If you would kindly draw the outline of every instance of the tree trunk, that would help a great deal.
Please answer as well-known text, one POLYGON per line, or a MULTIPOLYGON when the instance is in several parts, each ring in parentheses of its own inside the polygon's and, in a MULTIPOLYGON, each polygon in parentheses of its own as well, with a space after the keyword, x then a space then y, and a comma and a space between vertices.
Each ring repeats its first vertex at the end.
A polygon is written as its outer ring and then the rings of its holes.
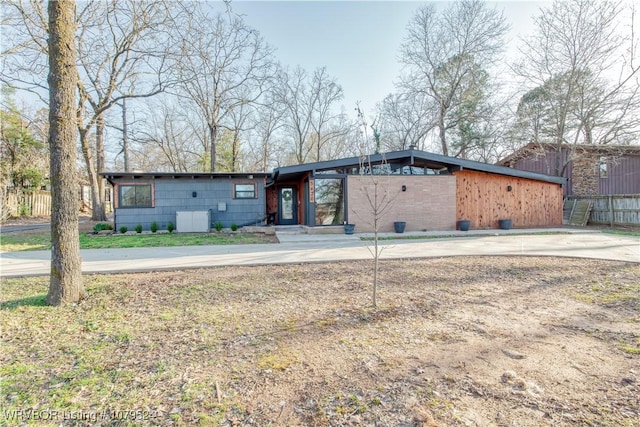
POLYGON ((211 146, 210 155, 210 172, 215 172, 216 168, 216 142, 218 129, 217 125, 209 125, 210 140, 210 148, 211 146))
POLYGON ((446 109, 442 105, 440 109, 438 124, 440 141, 441 143, 442 153, 445 157, 449 155, 446 140, 446 132, 445 121, 446 109))
POLYGON ((122 103, 122 116, 123 124, 122 128, 123 136, 123 146, 124 168, 125 173, 130 171, 129 151, 128 130, 127 114, 126 105, 126 98, 123 98, 122 103))
POLYGON ((95 214, 98 212, 94 207, 99 204, 98 195, 99 191, 98 186, 98 178, 95 165, 92 159, 92 148, 88 140, 88 131, 85 129, 80 129, 80 140, 82 152, 84 157, 87 170, 87 174, 91 188, 92 205, 93 207, 92 220, 99 221, 105 221, 95 214))
POLYGON ((77 129, 75 104, 77 79, 75 40, 75 0, 60 0, 48 2, 49 32, 48 46, 49 50, 49 114, 50 178, 52 190, 51 239, 52 244, 50 286, 46 300, 48 304, 57 306, 77 302, 85 296, 82 279, 78 224, 79 200, 79 189, 76 171, 76 143, 77 129))
POLYGON ((101 114, 97 117, 96 124, 96 190, 91 192, 96 195, 93 199, 92 216, 92 220, 101 221, 107 221, 105 206, 105 180, 98 174, 104 172, 105 159, 104 156, 104 133, 105 127, 103 114, 101 114))
MULTIPOLYGON (((379 261, 380 256, 379 243, 379 219, 380 214, 378 202, 378 182, 374 180, 374 203, 372 212, 373 214, 374 242, 374 272, 372 294, 372 304, 373 308, 377 308, 377 289, 378 283, 379 261)), ((372 174, 372 179, 376 179, 372 174)))
POLYGON ((235 130, 234 133, 233 141, 232 146, 232 163, 230 172, 238 172, 239 166, 239 153, 240 149, 239 147, 240 141, 239 134, 239 130, 235 130))

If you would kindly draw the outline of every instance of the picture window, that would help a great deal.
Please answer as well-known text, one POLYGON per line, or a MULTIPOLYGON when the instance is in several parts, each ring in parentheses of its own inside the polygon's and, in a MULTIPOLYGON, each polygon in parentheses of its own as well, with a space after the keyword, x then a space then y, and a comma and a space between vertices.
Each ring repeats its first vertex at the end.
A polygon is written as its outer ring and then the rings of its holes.
POLYGON ((144 185, 119 185, 119 208, 145 208, 152 207, 152 187, 149 183, 144 185))

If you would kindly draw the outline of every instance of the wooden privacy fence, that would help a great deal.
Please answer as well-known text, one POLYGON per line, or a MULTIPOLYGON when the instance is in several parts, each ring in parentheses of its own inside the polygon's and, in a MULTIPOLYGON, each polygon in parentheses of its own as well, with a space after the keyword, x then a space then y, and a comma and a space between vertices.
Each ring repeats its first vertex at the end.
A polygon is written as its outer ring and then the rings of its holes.
POLYGON ((9 190, 5 195, 2 208, 2 217, 5 218, 12 216, 47 216, 51 214, 51 195, 49 191, 42 190, 30 192, 13 191, 9 190))
MULTIPOLYGON (((51 195, 50 191, 40 190, 29 192, 20 191, 0 188, 0 219, 4 220, 10 217, 29 216, 49 216, 51 213, 51 195)), ((80 208, 82 212, 90 212, 92 207, 91 194, 91 190, 89 186, 83 186, 79 194, 80 208)), ((112 198, 112 188, 107 188, 105 192, 106 198, 105 209, 108 214, 113 211, 111 202, 112 198)))
POLYGON ((567 200, 589 200, 593 203, 589 219, 589 223, 596 224, 604 224, 612 226, 619 225, 629 225, 640 226, 640 195, 611 195, 607 196, 568 196, 567 200))

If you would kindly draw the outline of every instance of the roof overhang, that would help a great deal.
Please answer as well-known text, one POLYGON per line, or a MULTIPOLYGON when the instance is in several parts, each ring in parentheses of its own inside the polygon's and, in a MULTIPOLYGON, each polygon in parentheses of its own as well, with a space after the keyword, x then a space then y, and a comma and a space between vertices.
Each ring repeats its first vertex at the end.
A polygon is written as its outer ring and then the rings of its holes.
POLYGON ((282 167, 275 169, 272 177, 274 181, 286 181, 299 174, 318 171, 365 166, 369 164, 378 164, 385 163, 409 166, 424 167, 436 170, 441 170, 445 169, 450 173, 463 170, 469 170, 548 182, 563 185, 567 179, 563 177, 552 176, 533 172, 518 170, 507 167, 445 156, 439 154, 416 150, 404 150, 380 154, 373 154, 360 157, 354 157, 335 160, 282 167))
POLYGON ((112 185, 118 181, 154 180, 161 179, 169 180, 176 179, 184 180, 193 179, 204 180, 237 179, 264 179, 272 175, 271 174, 262 172, 250 173, 182 173, 158 172, 104 172, 99 174, 109 181, 112 185))

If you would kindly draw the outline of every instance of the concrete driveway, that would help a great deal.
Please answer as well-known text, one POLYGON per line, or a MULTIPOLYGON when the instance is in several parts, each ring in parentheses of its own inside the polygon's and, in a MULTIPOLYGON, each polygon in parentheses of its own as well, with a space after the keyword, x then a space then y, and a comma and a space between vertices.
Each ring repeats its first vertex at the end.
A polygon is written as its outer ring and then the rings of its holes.
MULTIPOLYGON (((81 251, 83 273, 109 273, 151 271, 221 266, 279 264, 371 259, 372 242, 360 240, 363 235, 308 235, 284 234, 279 236, 281 244, 236 245, 230 246, 197 246, 162 248, 95 249, 81 251)), ((488 230, 466 237, 463 232, 445 232, 455 237, 396 240, 381 240, 382 253, 381 258, 386 259, 481 255, 488 256, 552 256, 590 258, 640 262, 640 238, 595 232, 587 232, 570 229, 551 230, 511 230, 507 232, 488 230), (525 235, 519 233, 536 231, 546 233, 525 235), (568 234, 549 234, 554 232, 560 232, 568 234)), ((2 252, 0 259, 0 277, 11 277, 48 275, 50 271, 50 251, 2 252)), ((425 238, 424 233, 406 233, 405 238, 413 234, 425 238)), ((389 234, 382 237, 393 237, 398 235, 389 234)))

